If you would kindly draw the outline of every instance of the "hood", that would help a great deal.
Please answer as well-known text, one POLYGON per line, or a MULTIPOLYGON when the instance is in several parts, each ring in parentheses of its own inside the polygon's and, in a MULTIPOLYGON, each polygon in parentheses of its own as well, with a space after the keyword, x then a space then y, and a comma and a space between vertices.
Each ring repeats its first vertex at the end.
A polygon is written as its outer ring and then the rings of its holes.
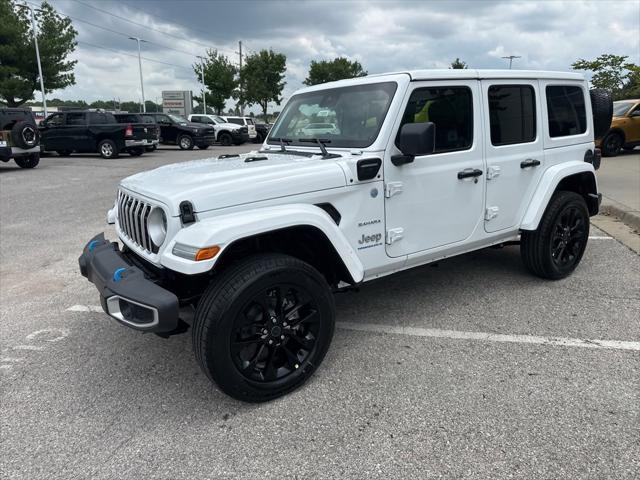
POLYGON ((217 124, 217 126, 233 130, 239 129, 244 127, 244 125, 240 125, 228 122, 224 123, 221 123, 217 124))
POLYGON ((310 157, 276 153, 260 153, 255 152, 229 158, 213 158, 173 164, 133 175, 124 179, 120 184, 123 188, 161 202, 169 207, 171 216, 179 215, 178 205, 186 200, 192 202, 195 212, 201 212, 299 194, 346 186, 346 179, 343 169, 337 164, 335 159, 323 159, 319 154, 310 157), (244 161, 252 157, 266 157, 266 160, 244 161))

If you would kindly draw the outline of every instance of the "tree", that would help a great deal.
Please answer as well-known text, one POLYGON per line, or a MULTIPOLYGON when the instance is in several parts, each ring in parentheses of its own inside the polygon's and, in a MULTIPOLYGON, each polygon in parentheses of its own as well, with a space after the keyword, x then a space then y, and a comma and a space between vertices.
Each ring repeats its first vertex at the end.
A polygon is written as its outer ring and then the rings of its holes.
POLYGON ((284 82, 284 73, 286 69, 286 55, 270 50, 264 50, 250 55, 246 57, 244 65, 240 73, 242 85, 242 93, 239 97, 241 102, 245 102, 250 105, 257 104, 261 107, 264 117, 267 118, 267 109, 270 102, 280 105, 282 99, 281 95, 286 82, 284 82))
POLYGON ((368 72, 364 70, 361 64, 357 61, 350 61, 342 56, 330 61, 323 60, 317 62, 312 60, 311 62, 307 78, 302 82, 306 85, 314 85, 344 79, 366 76, 368 72))
MULTIPOLYGON (((17 107, 34 97, 34 92, 40 88, 35 49, 28 10, 17 7, 13 0, 0 0, 0 70, 0 98, 10 107, 17 107)), ((44 81, 45 94, 75 84, 73 69, 77 61, 66 59, 74 51, 77 44, 75 40, 77 32, 73 27, 70 19, 59 16, 50 4, 44 1, 36 15, 36 21, 38 33, 38 42, 44 81)))
POLYGON ((449 68, 452 69, 467 69, 468 67, 467 63, 461 60, 457 57, 456 58, 453 62, 452 61, 449 68))
MULTIPOLYGON (((238 82, 236 78, 237 69, 229 60, 226 56, 214 49, 209 49, 204 62, 204 81, 207 88, 206 99, 207 105, 213 107, 218 115, 224 109, 226 102, 233 94, 237 86, 238 82)), ((192 65, 195 73, 199 82, 202 76, 202 63, 192 65)), ((195 98, 200 104, 202 99, 195 98)))
POLYGON ((590 83, 597 88, 602 88, 611 91, 615 100, 627 97, 630 92, 637 91, 638 81, 638 69, 639 67, 627 61, 628 56, 622 56, 610 54, 602 54, 594 60, 588 60, 580 59, 572 64, 572 68, 576 70, 584 70, 594 72, 590 83))

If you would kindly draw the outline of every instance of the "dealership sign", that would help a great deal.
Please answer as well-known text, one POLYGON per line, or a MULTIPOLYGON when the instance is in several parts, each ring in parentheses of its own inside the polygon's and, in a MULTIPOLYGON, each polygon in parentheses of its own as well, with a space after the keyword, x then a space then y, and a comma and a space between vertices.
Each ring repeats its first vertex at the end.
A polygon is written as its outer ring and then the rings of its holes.
POLYGON ((192 91, 162 91, 162 105, 164 113, 172 113, 184 116, 187 116, 192 113, 192 91))

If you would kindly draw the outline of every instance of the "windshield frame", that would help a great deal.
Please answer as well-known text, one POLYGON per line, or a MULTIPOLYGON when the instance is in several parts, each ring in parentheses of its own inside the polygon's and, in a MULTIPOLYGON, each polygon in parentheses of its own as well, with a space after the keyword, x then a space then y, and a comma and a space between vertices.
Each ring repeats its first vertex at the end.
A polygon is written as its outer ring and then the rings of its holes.
MULTIPOLYGON (((350 90, 357 91, 361 89, 388 88, 390 95, 385 108, 381 115, 375 132, 368 143, 366 139, 351 141, 353 142, 362 141, 358 144, 354 144, 344 145, 342 141, 336 141, 332 138, 324 145, 328 148, 361 149, 370 147, 377 141, 399 88, 399 83, 395 80, 385 80, 387 81, 363 83, 352 85, 306 91, 294 95, 290 98, 270 130, 266 142, 269 145, 280 145, 280 141, 272 138, 279 138, 281 135, 276 135, 281 123, 284 123, 294 102, 298 101, 305 97, 313 97, 319 94, 324 94, 328 95, 334 92, 348 91, 350 90)), ((298 138, 290 138, 291 142, 287 142, 288 146, 310 147, 309 140, 300 142, 298 138)))
POLYGON ((619 101, 613 102, 613 116, 616 116, 621 117, 627 115, 631 109, 638 103, 632 100, 621 100, 619 101), (616 113, 616 103, 619 104, 626 104, 628 105, 624 112, 620 113, 616 113))

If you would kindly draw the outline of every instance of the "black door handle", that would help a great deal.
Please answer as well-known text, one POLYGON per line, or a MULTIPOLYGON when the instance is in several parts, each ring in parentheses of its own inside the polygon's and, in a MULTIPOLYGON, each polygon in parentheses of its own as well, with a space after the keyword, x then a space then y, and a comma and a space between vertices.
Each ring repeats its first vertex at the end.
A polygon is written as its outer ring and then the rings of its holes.
POLYGON ((458 172, 457 177, 458 179, 462 179, 481 176, 483 172, 479 169, 465 169, 465 170, 458 172))
POLYGON ((535 159, 528 159, 520 163, 520 166, 522 169, 530 167, 534 167, 540 165, 541 162, 539 160, 535 159))

